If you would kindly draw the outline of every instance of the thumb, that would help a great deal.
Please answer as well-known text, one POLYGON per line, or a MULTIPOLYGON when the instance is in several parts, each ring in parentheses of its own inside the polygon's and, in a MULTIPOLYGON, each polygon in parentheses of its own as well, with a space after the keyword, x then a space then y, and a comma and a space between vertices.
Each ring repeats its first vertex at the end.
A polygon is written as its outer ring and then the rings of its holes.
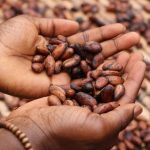
POLYGON ((109 134, 113 134, 113 135, 117 134, 122 130, 135 118, 142 112, 142 108, 139 105, 135 104, 127 104, 123 106, 121 106, 112 111, 105 114, 102 114, 100 118, 102 120, 103 124, 103 125, 105 128, 105 136, 112 136, 109 134))

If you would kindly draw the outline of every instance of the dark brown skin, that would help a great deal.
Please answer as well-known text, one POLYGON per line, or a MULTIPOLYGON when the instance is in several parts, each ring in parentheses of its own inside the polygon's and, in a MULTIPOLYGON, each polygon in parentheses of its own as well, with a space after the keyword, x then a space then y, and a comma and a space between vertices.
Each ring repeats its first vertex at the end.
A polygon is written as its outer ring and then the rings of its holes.
MULTIPOLYGON (((29 103, 14 111, 7 119, 17 125, 20 129, 26 133, 36 150, 63 149, 90 149, 88 150, 97 149, 103 149, 105 150, 111 147, 114 143, 119 132, 135 117, 141 112, 141 109, 132 104, 121 106, 110 112, 100 116, 94 113, 92 113, 87 109, 70 106, 53 106, 51 107, 47 106, 47 98, 43 98, 29 103)), ((78 29, 78 24, 71 21, 67 21, 56 19, 32 18, 28 16, 18 16, 7 21, 0 25, 0 83, 0 91, 14 95, 29 98, 37 98, 47 96, 50 83, 55 84, 70 84, 70 78, 65 72, 51 77, 48 77, 44 72, 38 75, 32 72, 31 65, 32 60, 36 47, 44 39, 38 35, 52 36, 61 34, 68 37, 68 41, 71 43, 78 43, 82 44, 85 43, 83 33, 76 33, 78 29)), ((102 49, 102 53, 105 59, 110 56, 124 49, 128 49, 139 42, 139 36, 133 32, 124 34, 125 30, 124 26, 120 24, 114 24, 86 31, 85 32, 89 38, 89 41, 96 41, 101 42, 102 49), (116 46, 111 38, 115 39, 116 46)), ((127 78, 124 84, 126 91, 125 95, 119 100, 121 104, 130 102, 134 102, 134 101, 143 79, 145 69, 145 65, 142 61, 143 58, 141 54, 135 53, 130 56, 124 52, 119 55, 117 60, 124 68, 127 78)), ((5 130, 0 130, 2 133, 0 139, 0 146, 5 150, 12 149, 21 150, 22 147, 10 133, 7 134, 5 130), (12 144, 8 145, 8 139, 15 140, 12 144)))
MULTIPOLYGON (((88 150, 99 149, 104 150, 108 149, 116 142, 118 133, 129 124, 130 121, 137 116, 141 112, 141 108, 134 104, 128 104, 119 107, 110 112, 99 115, 90 111, 86 108, 82 108, 77 106, 48 106, 47 97, 38 99, 27 104, 14 111, 7 119, 9 121, 13 123, 19 127, 22 131, 26 133, 30 140, 34 148, 38 150, 50 150, 48 149, 57 150, 71 150, 69 149, 77 150, 75 149, 84 150, 88 150)), ((3 150, 9 150, 13 149, 17 150, 21 150, 23 149, 19 142, 9 133, 8 136, 5 131, 0 131, 0 138, 3 140, 0 140, 0 147, 3 147, 3 150), (7 139, 13 141, 11 145, 6 143, 7 139), (12 144, 16 142, 16 145, 12 144), (6 135, 2 135, 5 133, 6 135)))

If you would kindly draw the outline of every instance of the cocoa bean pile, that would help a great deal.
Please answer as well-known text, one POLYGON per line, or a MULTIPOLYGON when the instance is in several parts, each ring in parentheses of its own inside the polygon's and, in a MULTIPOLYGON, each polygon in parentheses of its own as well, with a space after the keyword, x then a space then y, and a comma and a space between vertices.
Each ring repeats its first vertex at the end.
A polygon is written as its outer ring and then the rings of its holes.
POLYGON ((150 148, 150 122, 143 119, 144 118, 139 118, 135 120, 134 120, 120 133, 118 138, 119 140, 118 144, 111 149, 112 150, 149 150, 150 148))
MULTIPOLYGON (((45 70, 48 76, 52 76, 53 74, 57 74, 61 72, 67 72, 71 79, 70 85, 60 87, 55 85, 50 85, 49 92, 50 95, 49 100, 50 105, 56 105, 60 103, 68 105, 72 105, 75 100, 78 105, 83 106, 87 105, 90 109, 94 111, 94 107, 95 109, 98 104, 106 103, 119 100, 125 93, 125 88, 123 84, 124 80, 122 77, 123 71, 123 67, 115 61, 109 61, 101 65, 104 61, 102 53, 101 54, 102 49, 101 45, 97 42, 93 41, 87 42, 83 45, 77 44, 68 44, 66 37, 60 35, 55 38, 50 38, 47 45, 42 47, 43 46, 38 46, 35 54, 32 61, 32 70, 36 73, 40 73, 45 70)), ((116 103, 111 103, 112 105, 115 104, 120 105, 116 103)))

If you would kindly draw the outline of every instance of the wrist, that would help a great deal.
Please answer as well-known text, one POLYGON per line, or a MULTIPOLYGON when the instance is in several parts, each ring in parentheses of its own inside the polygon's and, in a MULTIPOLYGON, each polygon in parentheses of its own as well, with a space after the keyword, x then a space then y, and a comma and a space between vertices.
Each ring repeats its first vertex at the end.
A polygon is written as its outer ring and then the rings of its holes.
POLYGON ((23 146, 21 144, 17 138, 9 131, 5 129, 2 129, 1 127, 0 132, 0 140, 1 138, 0 142, 0 146, 2 149, 3 150, 15 150, 13 149, 18 150, 24 150, 23 146))
MULTIPOLYGON (((13 124, 17 126, 21 131, 25 133, 29 140, 32 145, 33 148, 37 150, 48 150, 48 146, 47 146, 48 144, 46 142, 46 138, 45 136, 36 124, 34 124, 32 120, 26 117, 22 118, 24 117, 16 117, 18 118, 9 119, 8 121, 13 124)), ((18 141, 19 143, 19 140, 18 141)))

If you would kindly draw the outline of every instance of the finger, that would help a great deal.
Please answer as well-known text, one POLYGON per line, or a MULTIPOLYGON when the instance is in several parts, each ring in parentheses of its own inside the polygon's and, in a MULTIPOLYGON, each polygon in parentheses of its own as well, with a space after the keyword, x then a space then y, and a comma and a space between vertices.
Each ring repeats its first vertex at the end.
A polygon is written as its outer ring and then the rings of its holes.
POLYGON ((103 51, 102 49, 102 53, 105 58, 106 58, 112 55, 121 51, 121 50, 128 49, 135 45, 139 43, 140 38, 138 34, 135 32, 130 32, 128 33, 127 33, 115 38, 108 41, 103 41, 105 42, 101 43, 103 51))
POLYGON ((124 85, 126 90, 125 94, 120 100, 120 104, 128 103, 130 102, 134 102, 140 88, 142 82, 144 78, 144 74, 146 67, 145 63, 141 61, 137 61, 139 62, 136 62, 132 68, 131 68, 126 80, 124 83, 124 85))
POLYGON ((124 67, 122 68, 125 68, 129 60, 130 55, 126 52, 121 52, 117 58, 117 60, 116 61, 124 67))
POLYGON ((76 34, 69 37, 68 40, 71 43, 76 43, 83 44, 88 41, 102 41, 113 38, 119 35, 120 34, 124 33, 126 29, 122 24, 116 23, 117 24, 112 24, 108 25, 98 28, 96 28, 82 32, 76 34))
POLYGON ((79 28, 79 24, 77 22, 63 19, 56 19, 40 18, 35 18, 35 23, 40 34, 44 35, 45 36, 52 36, 50 37, 56 36, 60 34, 66 36, 72 35, 73 34, 77 32, 79 28))
POLYGON ((105 114, 102 114, 100 117, 100 121, 102 124, 102 126, 101 126, 105 131, 105 135, 106 137, 110 137, 117 134, 122 130, 136 117, 142 112, 142 108, 139 105, 135 104, 128 104, 121 106, 112 111, 109 112, 105 114))
POLYGON ((128 73, 137 61, 142 61, 144 57, 143 57, 142 53, 138 52, 134 52, 136 53, 132 53, 130 56, 129 62, 128 63, 125 69, 125 72, 128 73))

